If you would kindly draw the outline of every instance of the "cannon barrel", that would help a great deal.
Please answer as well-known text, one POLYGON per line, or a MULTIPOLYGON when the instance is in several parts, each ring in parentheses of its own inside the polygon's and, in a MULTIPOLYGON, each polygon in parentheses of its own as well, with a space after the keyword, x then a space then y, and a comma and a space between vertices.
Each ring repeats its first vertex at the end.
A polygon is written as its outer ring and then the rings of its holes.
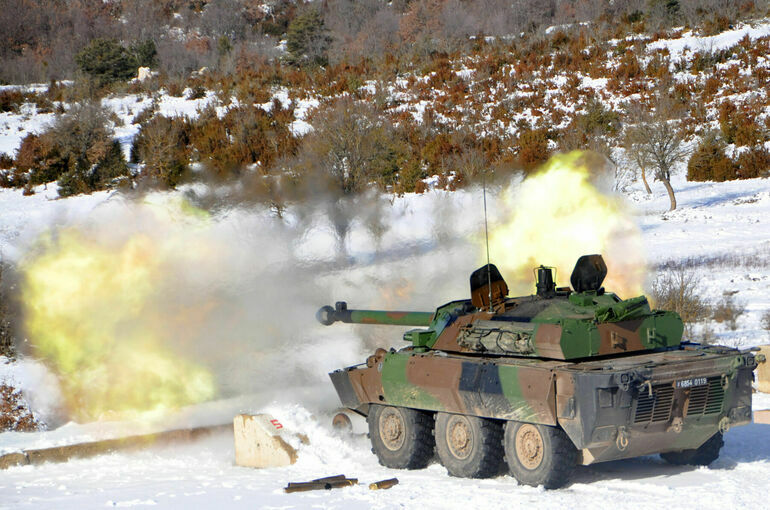
POLYGON ((428 312, 392 311, 370 310, 356 310, 348 309, 346 302, 337 302, 334 307, 327 305, 320 308, 315 316, 321 324, 330 325, 337 321, 348 323, 379 325, 412 326, 429 326, 435 313, 428 312))

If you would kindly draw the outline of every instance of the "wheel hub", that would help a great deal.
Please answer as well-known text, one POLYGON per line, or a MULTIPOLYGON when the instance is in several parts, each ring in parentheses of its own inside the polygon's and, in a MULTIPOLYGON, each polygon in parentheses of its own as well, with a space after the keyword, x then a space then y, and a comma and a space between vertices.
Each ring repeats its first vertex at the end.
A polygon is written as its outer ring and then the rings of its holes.
POLYGON ((390 408, 383 411, 380 416, 379 423, 380 436, 385 447, 392 451, 398 450, 403 446, 405 439, 405 428, 403 418, 398 410, 390 408))
POLYGON ((455 416, 449 419, 447 426, 447 443, 452 454, 459 459, 465 459, 471 454, 472 448, 472 432, 470 426, 465 417, 459 416, 455 416))
POLYGON ((516 454, 519 461, 526 469, 532 470, 537 468, 542 463, 544 452, 544 443, 539 431, 536 427, 530 424, 522 424, 517 431, 515 438, 516 454))

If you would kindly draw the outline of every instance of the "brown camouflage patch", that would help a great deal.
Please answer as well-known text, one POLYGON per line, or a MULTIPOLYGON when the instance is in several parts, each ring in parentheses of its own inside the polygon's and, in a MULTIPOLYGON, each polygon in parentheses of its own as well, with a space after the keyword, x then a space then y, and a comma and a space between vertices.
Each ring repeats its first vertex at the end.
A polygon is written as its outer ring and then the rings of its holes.
POLYGON ((354 390, 360 402, 365 403, 376 403, 381 401, 380 397, 384 396, 381 375, 377 366, 349 371, 349 376, 354 390))
POLYGON ((414 356, 408 361, 406 371, 407 381, 425 391, 438 400, 446 412, 459 413, 466 413, 465 403, 459 392, 459 384, 462 371, 462 362, 456 359, 446 358, 439 358, 431 356, 414 356))
POLYGON ((643 321, 642 319, 613 323, 603 323, 597 325, 600 337, 599 355, 613 354, 643 350, 648 348, 642 344, 640 333, 640 328, 643 321))
POLYGON ((561 347, 562 327, 558 324, 538 324, 535 335, 535 348, 539 356, 555 359, 564 359, 564 355, 561 347))

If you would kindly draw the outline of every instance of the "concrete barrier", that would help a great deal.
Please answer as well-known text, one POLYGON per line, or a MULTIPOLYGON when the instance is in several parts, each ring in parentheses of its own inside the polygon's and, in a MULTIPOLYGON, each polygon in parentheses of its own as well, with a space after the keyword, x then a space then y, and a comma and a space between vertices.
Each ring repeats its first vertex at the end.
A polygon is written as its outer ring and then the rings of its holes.
POLYGON ((268 414, 248 415, 242 415, 235 416, 233 424, 235 451, 235 463, 240 466, 262 468, 285 466, 296 463, 298 450, 290 444, 292 435, 302 442, 307 442, 307 438, 290 432, 280 421, 268 414))
POLYGON ((22 452, 13 453, 0 456, 0 469, 7 469, 11 467, 16 466, 26 465, 30 463, 27 454, 22 452))
POLYGON ((762 410, 753 412, 753 419, 754 423, 765 424, 770 424, 770 410, 762 410))
POLYGON ((762 392, 766 393, 770 393, 770 345, 759 346, 759 353, 764 355, 768 359, 764 363, 760 363, 756 369, 757 383, 757 389, 762 392))

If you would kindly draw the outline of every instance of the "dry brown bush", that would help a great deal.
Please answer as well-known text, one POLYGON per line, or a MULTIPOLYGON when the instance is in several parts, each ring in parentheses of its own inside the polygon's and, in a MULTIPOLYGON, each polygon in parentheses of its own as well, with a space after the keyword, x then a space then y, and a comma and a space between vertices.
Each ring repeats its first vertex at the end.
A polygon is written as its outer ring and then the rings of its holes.
POLYGON ((192 124, 190 134, 190 142, 198 154, 201 161, 216 174, 224 176, 235 164, 229 153, 230 140, 228 136, 227 127, 214 108, 206 108, 192 124))
POLYGON ((184 91, 186 87, 186 78, 176 77, 164 81, 165 87, 167 94, 173 97, 182 97, 184 91))
POLYGON ((731 20, 727 16, 720 14, 715 14, 711 17, 706 19, 702 26, 702 34, 706 36, 713 36, 725 31, 731 26, 731 20))
POLYGON ((521 167, 526 170, 533 170, 545 162, 550 155, 550 151, 548 147, 548 134, 546 129, 533 129, 522 132, 518 139, 518 161, 521 167))
POLYGON ((680 265, 669 268, 658 275, 651 288, 651 297, 656 308, 663 310, 672 310, 678 313, 685 325, 685 330, 689 337, 692 332, 692 325, 705 319, 710 315, 710 305, 701 296, 696 273, 692 270, 680 265))
POLYGON ((613 74, 620 80, 625 82, 642 77, 643 76, 643 72, 636 55, 634 52, 628 51, 621 58, 618 66, 613 74))
POLYGON ((421 155, 427 165, 428 173, 441 173, 445 171, 450 158, 460 153, 462 150, 452 139, 451 135, 447 132, 440 132, 427 138, 421 151, 421 155))
POLYGON ((762 316, 762 326, 765 330, 770 331, 770 310, 766 310, 762 316))
POLYGON ((223 119, 228 129, 231 143, 229 153, 236 163, 244 165, 258 163, 264 168, 270 167, 275 158, 283 154, 289 155, 293 153, 296 146, 296 140, 289 131, 289 125, 293 120, 293 108, 284 109, 276 99, 273 103, 270 113, 258 107, 250 106, 230 109, 223 119))
POLYGON ((752 146, 760 141, 764 141, 764 130, 758 123, 755 115, 743 108, 739 108, 732 102, 728 100, 721 103, 718 108, 720 129, 724 138, 727 143, 734 143, 739 146, 752 146))
POLYGON ((738 171, 738 177, 744 179, 770 176, 770 152, 761 145, 755 145, 740 154, 737 161, 738 171))
POLYGON ((738 317, 744 313, 746 308, 745 304, 736 301, 732 293, 723 294, 722 299, 713 306, 713 320, 719 323, 725 323, 731 330, 735 331, 738 325, 737 322, 738 317))
POLYGON ((739 146, 752 146, 760 142, 764 141, 763 130, 756 120, 755 116, 744 112, 736 117, 733 122, 735 126, 735 132, 734 143, 739 146))
POLYGON ((16 174, 14 180, 18 187, 27 183, 36 184, 46 183, 56 180, 64 169, 61 164, 54 146, 53 137, 50 133, 44 133, 40 135, 30 133, 23 138, 15 159, 16 174))
POLYGON ((644 70, 644 74, 649 78, 660 80, 670 80, 669 61, 668 57, 659 52, 655 52, 647 64, 646 68, 644 70))
POLYGON ((419 160, 411 157, 402 167, 399 172, 398 182, 394 188, 394 192, 398 194, 406 193, 410 192, 423 193, 427 190, 427 186, 423 180, 425 173, 419 160))
POLYGON ((7 154, 3 152, 0 155, 0 170, 7 170, 13 168, 14 164, 14 158, 7 154))
POLYGON ((6 383, 0 383, 0 432, 12 431, 17 432, 31 432, 39 429, 38 424, 22 395, 21 391, 6 383))
POLYGON ((133 143, 131 154, 132 161, 136 163, 143 162, 144 166, 141 173, 141 177, 149 179, 162 186, 172 188, 181 183, 188 170, 188 164, 190 159, 189 136, 190 127, 185 118, 170 118, 158 115, 143 123, 133 143))
POLYGON ((13 112, 18 111, 19 107, 26 101, 26 96, 18 90, 12 89, 5 90, 0 90, 0 112, 13 112))
POLYGON ((725 155, 725 144, 712 133, 708 133, 704 137, 690 158, 687 165, 687 179, 690 181, 722 181, 735 179, 737 175, 737 167, 733 161, 725 155))
POLYGON ((42 184, 57 180, 59 184, 59 195, 64 196, 104 189, 112 185, 116 179, 128 176, 128 169, 117 141, 112 138, 107 111, 96 102, 75 104, 66 114, 58 116, 52 126, 40 135, 28 135, 23 140, 16 159, 16 165, 20 184, 23 177, 30 184, 42 184))
POLYGON ((293 118, 293 109, 283 109, 279 101, 274 101, 269 113, 260 107, 249 104, 230 108, 221 119, 214 108, 208 108, 191 124, 190 135, 190 142, 198 154, 200 159, 215 176, 224 177, 239 174, 247 165, 258 164, 262 172, 266 172, 279 155, 289 156, 294 153, 298 140, 289 132, 289 125, 293 118))
POLYGON ((713 75, 708 77, 705 81, 702 92, 705 99, 713 98, 719 90, 722 84, 720 79, 713 75))

